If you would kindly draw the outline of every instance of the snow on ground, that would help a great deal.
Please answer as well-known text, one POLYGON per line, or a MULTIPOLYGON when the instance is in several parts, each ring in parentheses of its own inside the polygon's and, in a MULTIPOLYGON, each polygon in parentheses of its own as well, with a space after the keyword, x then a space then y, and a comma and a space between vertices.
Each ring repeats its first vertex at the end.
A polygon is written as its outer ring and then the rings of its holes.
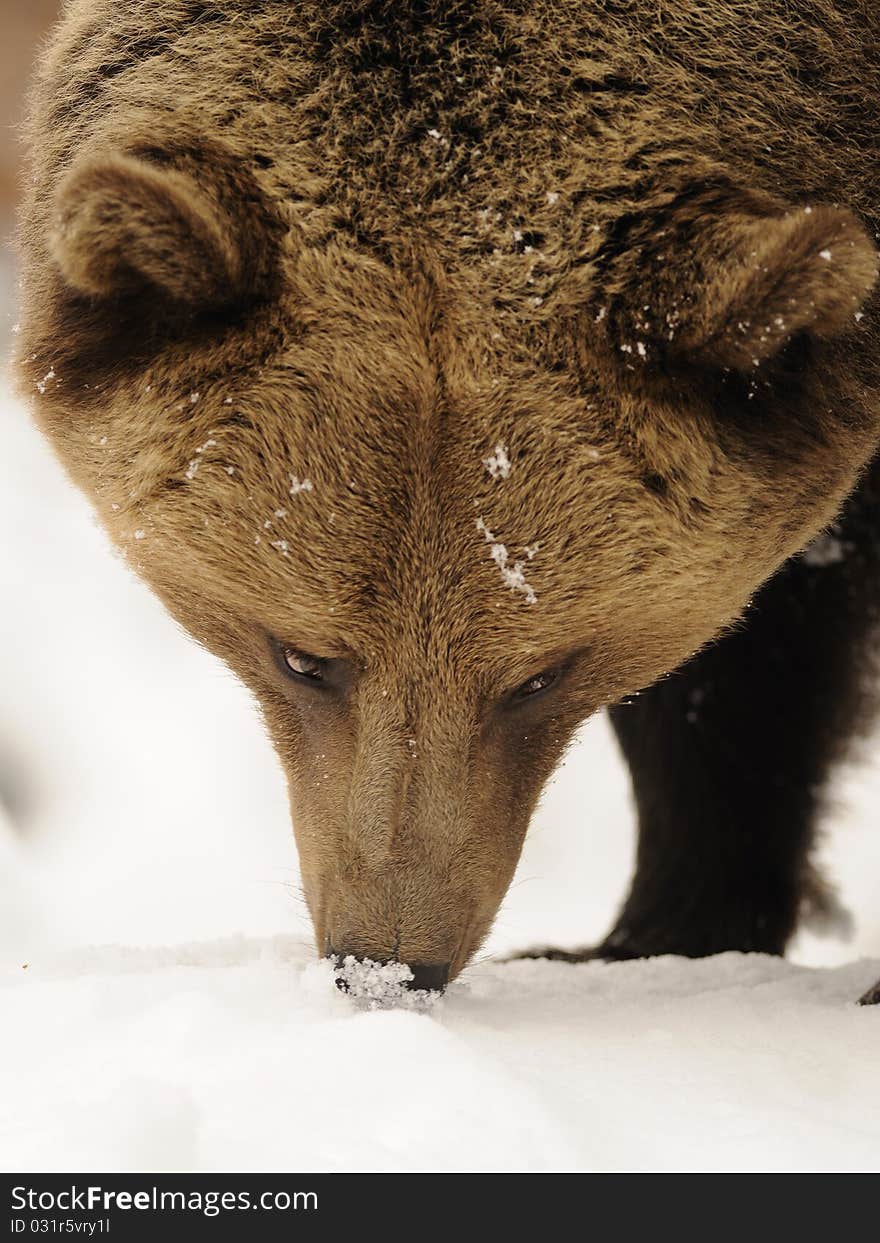
POLYGON ((0 820, 0 1168, 64 1169, 870 1169, 878 1165, 880 1009, 859 1009, 853 1000, 880 972, 880 835, 875 832, 880 766, 871 760, 842 774, 826 856, 857 925, 849 944, 801 937, 794 965, 733 955, 698 963, 667 960, 611 966, 489 962, 487 956, 533 943, 590 943, 606 929, 625 887, 634 847, 627 781, 604 720, 589 724, 546 795, 487 952, 429 1013, 358 1011, 314 961, 301 900, 283 780, 247 696, 222 666, 187 640, 115 556, 16 403, 0 396, 0 786, 11 808, 0 820))
POLYGON ((866 963, 822 971, 739 954, 693 964, 674 959, 609 966, 525 962, 475 967, 428 1015, 399 1010, 364 1013, 336 991, 326 965, 311 962, 288 940, 215 942, 174 950, 101 950, 8 973, 2 987, 4 1014, 0 1151, 5 1169, 391 1171, 773 1170, 872 1170, 880 1152, 880 1085, 876 1073, 880 1014, 851 1004, 872 971, 866 963))

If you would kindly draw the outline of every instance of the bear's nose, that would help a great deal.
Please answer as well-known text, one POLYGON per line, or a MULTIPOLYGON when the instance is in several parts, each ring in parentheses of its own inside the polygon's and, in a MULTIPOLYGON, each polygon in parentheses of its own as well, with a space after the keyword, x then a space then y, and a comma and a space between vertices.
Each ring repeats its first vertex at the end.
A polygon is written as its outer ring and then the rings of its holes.
POLYGON ((369 977, 375 974, 377 983, 384 978, 388 983, 412 991, 443 992, 448 982, 451 963, 402 963, 388 960, 382 961, 365 956, 331 948, 329 955, 336 969, 336 985, 342 991, 359 993, 369 988, 369 977), (402 978, 409 973, 410 978, 402 978))
POLYGON ((410 990, 443 991, 448 983, 450 964, 423 964, 418 963, 409 965, 413 975, 413 979, 407 982, 407 986, 410 990))

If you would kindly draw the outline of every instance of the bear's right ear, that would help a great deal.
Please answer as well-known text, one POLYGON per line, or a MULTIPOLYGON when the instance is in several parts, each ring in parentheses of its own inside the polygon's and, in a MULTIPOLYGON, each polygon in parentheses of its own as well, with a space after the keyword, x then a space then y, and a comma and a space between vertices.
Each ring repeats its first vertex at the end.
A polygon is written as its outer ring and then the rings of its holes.
POLYGON ((62 181, 56 199, 55 226, 50 237, 50 250, 69 289, 97 300, 153 293, 190 311, 217 309, 264 295, 276 268, 278 223, 270 219, 261 195, 244 173, 232 174, 216 168, 185 170, 134 154, 117 152, 82 156, 62 181))

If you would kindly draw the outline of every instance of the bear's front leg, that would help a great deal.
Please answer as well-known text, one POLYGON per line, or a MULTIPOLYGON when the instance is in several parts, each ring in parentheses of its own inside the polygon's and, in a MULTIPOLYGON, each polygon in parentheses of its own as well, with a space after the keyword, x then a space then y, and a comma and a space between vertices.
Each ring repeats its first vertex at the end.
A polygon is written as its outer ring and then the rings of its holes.
MULTIPOLYGON (((631 891, 613 928, 601 945, 574 949, 534 948, 519 956, 570 962, 613 960, 671 954, 698 957, 731 950, 782 954, 803 910, 827 900, 808 861, 828 777, 853 735, 863 731, 873 717, 865 680, 880 602, 880 464, 878 460, 848 504, 834 535, 791 562, 761 591, 743 622, 676 672, 610 713, 631 772, 639 820, 637 863, 631 891)), ((861 999, 863 1004, 880 1004, 880 982, 861 999)))
MULTIPOLYGON (((866 728, 873 707, 865 688, 880 592, 876 532, 880 523, 880 464, 875 462, 831 537, 792 561, 762 589, 742 624, 669 677, 612 712, 612 720, 631 770, 639 817, 637 868, 630 895, 599 956, 646 956, 667 953, 701 956, 730 949, 782 954, 804 908, 822 904, 823 894, 808 859, 828 777, 853 736, 866 728)), ((877 987, 863 998, 866 1004, 880 1000, 877 987)))

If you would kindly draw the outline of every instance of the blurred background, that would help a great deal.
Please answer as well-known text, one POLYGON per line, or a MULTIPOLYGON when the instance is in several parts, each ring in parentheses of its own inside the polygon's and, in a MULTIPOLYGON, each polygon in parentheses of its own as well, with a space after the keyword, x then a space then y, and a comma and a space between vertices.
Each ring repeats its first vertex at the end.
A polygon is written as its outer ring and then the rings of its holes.
MULTIPOLYGON (((288 934, 309 943, 282 777, 248 697, 227 671, 182 634, 111 550, 83 498, 76 493, 30 423, 4 368, 0 381, 0 959, 10 966, 91 943, 158 944, 244 935, 288 934)), ((586 944, 605 932, 626 887, 633 852, 633 827, 627 778, 603 718, 586 726, 544 799, 488 950, 503 951, 536 943, 586 944)), ((823 856, 856 923, 850 942, 802 935, 794 951, 801 961, 825 964, 880 952, 880 767, 874 745, 860 766, 842 772, 823 856)), ((0 59, 0 344, 5 358, 16 318, 14 219, 20 151, 17 130, 33 57, 59 6, 51 0, 0 0, 3 36, 0 59)))

